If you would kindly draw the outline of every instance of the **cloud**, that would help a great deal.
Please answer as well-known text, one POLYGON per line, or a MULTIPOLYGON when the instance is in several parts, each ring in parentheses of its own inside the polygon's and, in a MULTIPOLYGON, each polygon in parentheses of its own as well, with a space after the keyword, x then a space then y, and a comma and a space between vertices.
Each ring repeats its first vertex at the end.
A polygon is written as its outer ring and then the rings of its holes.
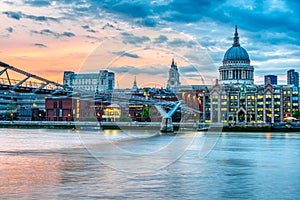
POLYGON ((82 25, 84 26, 80 26, 88 32, 92 33, 96 33, 99 32, 93 29, 91 29, 89 25, 82 25))
POLYGON ((8 18, 17 19, 15 20, 20 20, 21 19, 23 14, 20 12, 15 12, 8 11, 4 12, 1 12, 6 15, 7 15, 8 18))
POLYGON ((75 35, 74 33, 70 32, 66 32, 60 33, 54 32, 48 29, 44 29, 40 31, 38 31, 32 30, 31 33, 42 35, 51 36, 58 38, 63 37, 74 37, 75 35))
POLYGON ((156 27, 158 23, 154 18, 144 18, 136 20, 137 23, 144 26, 151 27, 156 27))
POLYGON ((47 45, 39 43, 35 43, 34 46, 41 48, 47 48, 47 45))
POLYGON ((47 0, 25 0, 24 3, 35 7, 40 7, 49 6, 51 5, 51 1, 47 0))
POLYGON ((154 43, 160 44, 168 41, 168 37, 167 37, 164 35, 160 35, 159 37, 154 39, 154 43))
POLYGON ((141 2, 121 1, 115 1, 109 2, 111 5, 110 9, 116 12, 121 13, 128 16, 135 18, 143 18, 147 16, 148 16, 151 11, 141 2))
POLYGON ((88 32, 95 33, 99 32, 93 29, 89 29, 89 30, 86 31, 88 32))
POLYGON ((124 32, 121 33, 121 34, 123 38, 123 43, 126 44, 144 44, 142 43, 150 41, 150 38, 147 36, 137 36, 130 33, 124 32))
POLYGON ((179 71, 182 73, 199 72, 198 68, 197 70, 195 66, 180 66, 179 71))
POLYGON ((40 16, 28 15, 24 15, 23 14, 24 18, 31 19, 35 21, 54 21, 58 22, 58 19, 52 17, 40 16))
POLYGON ((1 13, 5 14, 8 18, 16 19, 14 20, 20 20, 21 18, 30 19, 36 21, 54 21, 58 22, 59 20, 53 17, 42 16, 28 15, 21 12, 6 11, 1 13))
POLYGON ((107 23, 101 28, 104 29, 111 28, 115 28, 112 24, 108 23, 107 23))
MULTIPOLYGON (((150 3, 147 1, 140 1, 118 0, 112 1, 103 1, 97 3, 93 2, 93 6, 97 6, 102 8, 110 12, 123 15, 130 19, 131 18, 134 22, 145 26, 152 27, 156 27, 159 22, 163 20, 173 22, 193 22, 201 20, 208 10, 214 8, 212 3, 208 0, 194 1, 196 0, 183 0, 161 1, 154 1, 150 3)), ((217 0, 214 5, 216 8, 219 3, 217 0)))
POLYGON ((113 54, 117 55, 124 56, 132 58, 140 58, 140 56, 136 54, 129 53, 124 51, 119 51, 121 52, 113 52, 113 54))
POLYGON ((15 3, 8 1, 3 1, 3 3, 5 3, 9 5, 13 5, 15 3))
POLYGON ((166 66, 162 66, 156 65, 154 66, 140 67, 130 66, 112 67, 110 67, 110 70, 114 71, 115 73, 124 74, 130 74, 137 75, 144 74, 148 75, 164 77, 166 76, 168 72, 168 67, 166 66), (165 71, 165 73, 162 73, 162 71, 165 71))
MULTIPOLYGON (((277 62, 284 58, 289 62, 279 64, 283 66, 298 67, 300 63, 292 62, 288 61, 288 58, 296 58, 300 57, 300 26, 298 25, 300 20, 300 3, 297 1, 274 1, 270 0, 262 1, 252 0, 248 1, 244 0, 237 1, 233 0, 222 1, 218 0, 156 0, 150 1, 136 0, 132 1, 128 0, 92 0, 80 1, 64 0, 58 1, 55 7, 52 0, 24 0, 26 7, 13 1, 5 1, 6 6, 14 4, 11 9, 1 13, 12 19, 20 20, 23 26, 23 19, 27 19, 39 22, 49 22, 58 21, 62 19, 67 22, 76 19, 89 36, 85 37, 96 39, 93 33, 100 32, 104 29, 112 29, 119 30, 115 27, 122 27, 123 31, 128 31, 132 27, 145 28, 145 32, 150 27, 158 31, 164 29, 178 31, 184 34, 196 37, 199 42, 207 51, 217 65, 221 65, 224 53, 231 46, 234 29, 234 25, 238 25, 241 45, 247 50, 251 59, 252 63, 265 64, 265 69, 269 69, 277 62), (39 13, 43 13, 44 9, 54 9, 62 17, 57 18, 35 13, 31 13, 37 6, 41 9, 39 13), (279 49, 290 54, 281 53, 279 54, 272 53, 279 49), (28 6, 35 6, 29 13, 28 6), (17 9, 24 12, 11 11, 17 9), (93 28, 92 24, 95 24, 97 28, 93 28)), ((53 37, 74 37, 79 34, 63 31, 73 27, 63 27, 60 29, 47 28, 42 27, 30 32, 33 33, 53 37)), ((193 49, 195 43, 177 38, 169 38, 165 35, 161 35, 153 39, 153 43, 160 44, 164 43, 174 47, 187 47, 193 49)), ((139 45, 151 41, 148 36, 134 35, 129 32, 122 32, 122 39, 125 44, 139 45)), ((134 54, 125 55, 123 56, 134 57, 134 54)), ((9 33, 11 29, 6 29, 9 33)), ((102 34, 99 34, 99 40, 102 34)), ((3 28, 11 26, 7 25, 3 28)), ((63 25, 71 23, 64 23, 63 25)))
MULTIPOLYGON (((167 26, 171 25, 173 29, 186 32, 195 32, 198 28, 202 30, 211 30, 211 28, 205 27, 198 27, 197 23, 209 24, 211 21, 215 28, 221 29, 225 27, 237 25, 242 29, 256 34, 260 34, 264 32, 275 33, 286 33, 287 37, 270 38, 269 40, 259 39, 267 44, 279 44, 283 42, 295 42, 300 43, 298 36, 300 33, 300 28, 298 25, 300 18, 300 5, 298 2, 282 1, 241 1, 236 2, 229 0, 225 1, 213 0, 200 0, 202 1, 188 0, 156 1, 150 3, 146 1, 113 0, 115 1, 103 1, 96 4, 93 0, 93 6, 97 6, 109 12, 120 14, 126 16, 127 20, 140 25, 154 27, 158 24, 167 26), (189 30, 185 25, 189 23, 193 25, 189 30), (127 12, 133 10, 136 12, 127 12), (173 24, 168 24, 169 21, 173 24)), ((222 30, 211 42, 215 40, 224 39, 222 30)), ((210 45, 213 43, 202 41, 202 45, 210 45)))
POLYGON ((75 34, 71 32, 62 32, 64 33, 60 34, 60 36, 73 37, 75 36, 75 34))
POLYGON ((89 25, 84 25, 80 27, 84 28, 82 29, 90 29, 89 25))
POLYGON ((211 63, 207 63, 207 64, 200 65, 194 66, 195 65, 182 66, 178 66, 180 74, 184 77, 188 77, 207 76, 207 73, 213 72, 217 72, 217 68, 211 63))
POLYGON ((212 12, 214 9, 212 1, 208 0, 195 1, 193 0, 173 0, 168 6, 169 11, 167 15, 163 16, 163 20, 164 19, 168 21, 175 22, 188 23, 200 21, 208 12, 212 12))
POLYGON ((9 27, 5 29, 10 33, 11 33, 15 30, 11 27, 9 27))
POLYGON ((44 29, 40 31, 38 31, 32 30, 31 32, 35 34, 44 35, 49 35, 53 36, 58 37, 59 34, 52 31, 48 29, 44 29))
POLYGON ((197 44, 195 41, 189 40, 191 41, 186 41, 180 38, 176 38, 171 41, 167 43, 169 44, 168 45, 175 47, 184 47, 193 48, 194 45, 198 45, 197 44))
POLYGON ((95 40, 100 41, 101 39, 97 37, 89 35, 84 36, 88 39, 92 39, 95 40))

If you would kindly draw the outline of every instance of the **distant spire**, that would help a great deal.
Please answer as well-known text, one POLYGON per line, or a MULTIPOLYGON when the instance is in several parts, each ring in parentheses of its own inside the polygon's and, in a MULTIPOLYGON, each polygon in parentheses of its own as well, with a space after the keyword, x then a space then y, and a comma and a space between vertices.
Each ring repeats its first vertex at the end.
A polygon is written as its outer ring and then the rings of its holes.
POLYGON ((138 89, 136 80, 136 76, 135 75, 134 80, 133 87, 132 88, 133 90, 137 90, 138 89))
POLYGON ((171 68, 177 70, 177 64, 174 60, 174 58, 172 58, 172 61, 171 68))
POLYGON ((237 28, 237 26, 235 26, 235 28, 234 41, 233 46, 240 46, 238 33, 237 28))
POLYGON ((136 77, 135 75, 134 80, 134 86, 137 86, 136 77))

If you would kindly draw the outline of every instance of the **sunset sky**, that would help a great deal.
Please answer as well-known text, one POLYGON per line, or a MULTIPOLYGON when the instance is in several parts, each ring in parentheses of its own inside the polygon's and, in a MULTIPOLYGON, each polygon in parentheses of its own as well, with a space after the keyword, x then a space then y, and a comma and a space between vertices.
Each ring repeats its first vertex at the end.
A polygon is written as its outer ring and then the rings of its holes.
POLYGON ((250 0, 241 1, 229 0, 225 1, 213 0, 86 0, 79 1, 73 0, 19 0, 13 1, 5 0, 0 2, 0 61, 51 80, 61 82, 63 75, 63 71, 70 70, 79 73, 97 72, 101 69, 108 69, 116 73, 117 85, 122 88, 131 86, 135 75, 140 86, 147 85, 165 86, 172 57, 177 62, 181 77, 181 82, 185 84, 209 84, 218 77, 218 68, 222 63, 223 55, 233 42, 234 26, 238 26, 241 46, 247 50, 251 59, 251 63, 255 68, 255 83, 262 83, 264 74, 274 74, 279 76, 279 83, 286 84, 286 71, 293 68, 300 72, 300 3, 293 1, 268 0, 264 1, 250 0))

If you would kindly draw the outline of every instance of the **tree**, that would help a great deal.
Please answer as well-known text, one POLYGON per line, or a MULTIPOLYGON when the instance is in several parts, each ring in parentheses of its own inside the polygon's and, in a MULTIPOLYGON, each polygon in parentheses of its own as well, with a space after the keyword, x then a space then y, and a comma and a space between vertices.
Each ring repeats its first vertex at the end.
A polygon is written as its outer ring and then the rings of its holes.
POLYGON ((141 113, 141 117, 147 121, 150 119, 149 108, 149 107, 147 104, 143 109, 141 113))
POLYGON ((300 111, 296 111, 293 113, 293 117, 297 118, 298 120, 300 117, 300 111))

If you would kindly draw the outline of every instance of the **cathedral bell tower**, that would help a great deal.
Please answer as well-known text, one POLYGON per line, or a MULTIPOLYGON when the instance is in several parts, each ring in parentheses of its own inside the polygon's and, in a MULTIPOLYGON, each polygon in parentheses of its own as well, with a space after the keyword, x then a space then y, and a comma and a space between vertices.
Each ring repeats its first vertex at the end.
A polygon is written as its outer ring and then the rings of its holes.
POLYGON ((174 92, 178 92, 180 85, 179 77, 179 73, 178 70, 177 65, 174 61, 174 57, 172 60, 171 68, 169 70, 169 77, 167 85, 167 89, 169 89, 173 91, 174 92))

